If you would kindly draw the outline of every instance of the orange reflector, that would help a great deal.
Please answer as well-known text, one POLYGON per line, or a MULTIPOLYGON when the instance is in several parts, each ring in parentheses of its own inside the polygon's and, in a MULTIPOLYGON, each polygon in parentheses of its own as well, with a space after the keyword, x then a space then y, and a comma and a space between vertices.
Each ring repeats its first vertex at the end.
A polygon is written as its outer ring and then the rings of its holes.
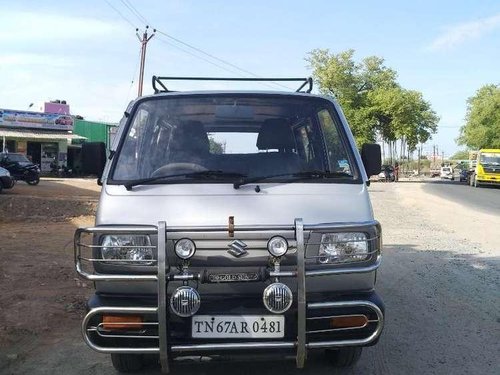
POLYGON ((368 318, 364 315, 350 315, 348 316, 339 316, 331 318, 330 322, 331 328, 362 328, 368 324, 368 318))
POLYGON ((123 316, 103 315, 102 327, 107 330, 126 329, 140 329, 144 326, 141 324, 143 320, 141 316, 123 316))

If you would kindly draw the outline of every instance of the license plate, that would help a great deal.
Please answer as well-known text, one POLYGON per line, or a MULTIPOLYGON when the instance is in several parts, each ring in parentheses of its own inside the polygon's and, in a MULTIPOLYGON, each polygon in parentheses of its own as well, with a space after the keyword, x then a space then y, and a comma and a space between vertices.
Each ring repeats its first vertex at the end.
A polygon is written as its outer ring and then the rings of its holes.
POLYGON ((260 278, 258 273, 252 272, 245 272, 243 273, 221 274, 209 274, 208 276, 209 282, 214 283, 219 283, 240 282, 255 281, 259 281, 260 278))
POLYGON ((285 321, 284 316, 275 315, 257 316, 231 316, 225 315, 221 316, 201 315, 197 315, 192 317, 192 338, 284 338, 284 325, 285 321))

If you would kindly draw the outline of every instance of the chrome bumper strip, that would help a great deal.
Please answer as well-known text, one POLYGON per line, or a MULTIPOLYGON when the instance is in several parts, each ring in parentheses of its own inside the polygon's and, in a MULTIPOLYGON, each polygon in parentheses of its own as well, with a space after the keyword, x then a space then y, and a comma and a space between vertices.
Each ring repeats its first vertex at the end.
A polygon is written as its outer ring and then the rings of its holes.
POLYGON ((306 342, 306 289, 305 280, 306 276, 305 267, 305 254, 304 235, 303 228, 304 228, 302 219, 296 219, 295 222, 296 233, 297 251, 297 316, 297 345, 296 362, 297 368, 303 368, 304 366, 307 355, 306 342))
POLYGON ((100 353, 146 353, 155 354, 160 352, 159 347, 132 348, 128 347, 101 347, 92 342, 88 334, 90 330, 93 331, 96 329, 88 327, 90 321, 93 316, 106 313, 111 314, 115 313, 122 314, 124 313, 129 314, 158 314, 158 309, 154 307, 99 307, 90 310, 84 318, 81 327, 83 338, 87 345, 92 349, 100 353))
POLYGON ((166 222, 159 222, 158 225, 158 281, 157 285, 158 295, 158 321, 159 325, 158 327, 159 343, 160 361, 162 372, 167 373, 169 372, 168 354, 168 336, 167 313, 167 290, 168 282, 166 278, 167 267, 166 260, 166 222))
POLYGON ((171 348, 172 352, 182 353, 183 352, 206 351, 229 350, 256 349, 293 349, 297 344, 293 342, 242 342, 240 343, 219 343, 203 344, 181 345, 173 345, 171 348))

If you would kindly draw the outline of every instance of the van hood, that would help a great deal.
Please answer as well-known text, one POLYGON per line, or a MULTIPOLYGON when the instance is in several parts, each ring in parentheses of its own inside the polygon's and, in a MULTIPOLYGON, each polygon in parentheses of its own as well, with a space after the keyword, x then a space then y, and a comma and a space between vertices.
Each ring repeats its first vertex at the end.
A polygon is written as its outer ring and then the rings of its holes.
POLYGON ((137 186, 128 192, 123 185, 110 185, 104 184, 96 217, 96 225, 155 225, 160 221, 166 221, 167 225, 176 226, 193 226, 228 225, 228 216, 234 216, 235 225, 282 225, 293 224, 295 218, 302 218, 305 224, 312 224, 342 222, 357 222, 373 220, 373 215, 366 184, 316 183, 291 183, 285 184, 259 183, 260 192, 256 192, 256 184, 247 184, 235 190, 231 184, 187 184, 147 185, 137 186))

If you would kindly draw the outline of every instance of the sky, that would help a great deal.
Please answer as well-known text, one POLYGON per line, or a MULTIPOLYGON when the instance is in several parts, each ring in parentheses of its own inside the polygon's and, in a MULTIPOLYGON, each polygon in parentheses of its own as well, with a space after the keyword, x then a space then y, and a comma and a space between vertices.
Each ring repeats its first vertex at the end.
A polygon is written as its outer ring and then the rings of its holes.
MULTIPOLYGON (((440 117, 439 130, 424 147, 424 151, 431 152, 434 144, 448 157, 460 148, 455 142, 466 113, 466 102, 482 85, 500 82, 500 1, 390 1, 266 0, 238 1, 152 0, 20 1, 0 0, 0 108, 27 110, 30 104, 57 99, 66 100, 71 106, 72 114, 79 114, 90 120, 118 122, 129 101, 137 97, 137 89, 140 46, 135 29, 143 30, 146 24, 158 30, 147 46, 144 94, 152 94, 151 75, 192 76, 217 76, 304 77, 312 74, 306 59, 310 51, 319 48, 335 53, 354 48, 357 61, 373 54, 385 58, 385 64, 398 72, 398 81, 405 88, 421 91, 440 117)), ((270 85, 239 83, 187 83, 177 82, 172 84, 172 90, 203 89, 284 89, 270 85)))

